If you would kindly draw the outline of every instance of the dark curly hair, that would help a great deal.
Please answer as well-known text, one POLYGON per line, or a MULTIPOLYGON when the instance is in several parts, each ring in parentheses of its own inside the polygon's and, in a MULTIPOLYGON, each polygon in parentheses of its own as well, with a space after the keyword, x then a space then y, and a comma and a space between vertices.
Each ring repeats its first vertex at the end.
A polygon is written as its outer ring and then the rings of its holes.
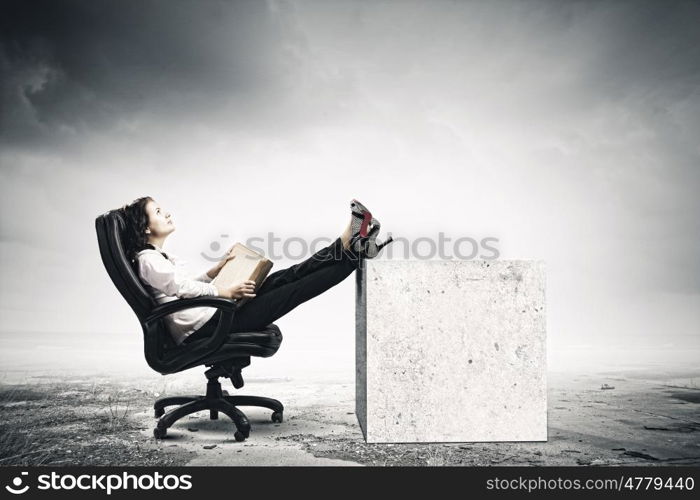
POLYGON ((154 201, 152 197, 148 196, 144 196, 137 199, 117 210, 123 215, 125 222, 125 228, 122 237, 125 247, 125 253, 131 264, 135 269, 136 265, 136 253, 146 248, 152 247, 148 242, 148 237, 145 232, 149 222, 148 215, 145 208, 148 201, 154 201))

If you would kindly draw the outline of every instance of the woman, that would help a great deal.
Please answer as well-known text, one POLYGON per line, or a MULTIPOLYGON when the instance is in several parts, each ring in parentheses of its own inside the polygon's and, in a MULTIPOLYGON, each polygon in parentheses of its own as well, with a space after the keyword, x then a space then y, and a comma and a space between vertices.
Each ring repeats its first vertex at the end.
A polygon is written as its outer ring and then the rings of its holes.
MULTIPOLYGON (((352 199, 350 221, 341 236, 303 262, 270 274, 256 292, 254 282, 250 280, 227 287, 211 283, 226 262, 233 257, 230 249, 226 257, 206 272, 194 277, 190 276, 183 261, 171 252, 164 252, 163 247, 166 239, 176 229, 171 214, 162 208, 153 198, 146 196, 138 199, 120 209, 126 220, 125 241, 127 257, 146 288, 159 304, 180 298, 213 295, 232 299, 249 298, 235 314, 231 332, 261 330, 300 304, 338 284, 357 268, 361 258, 374 258, 383 246, 392 241, 391 237, 381 244, 375 243, 380 224, 360 202, 352 199)), ((221 313, 214 307, 198 307, 177 312, 164 317, 168 328, 177 344, 187 343, 213 334, 221 313)))

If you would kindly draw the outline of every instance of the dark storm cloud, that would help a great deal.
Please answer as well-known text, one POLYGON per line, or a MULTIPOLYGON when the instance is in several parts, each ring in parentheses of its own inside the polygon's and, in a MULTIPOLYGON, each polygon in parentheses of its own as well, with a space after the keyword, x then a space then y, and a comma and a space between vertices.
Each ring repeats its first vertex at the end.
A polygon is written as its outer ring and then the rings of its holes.
POLYGON ((1 20, 0 60, 2 71, 2 131, 5 142, 47 140, 63 126, 77 130, 107 126, 134 113, 155 113, 162 119, 180 119, 189 112, 205 113, 236 100, 242 109, 257 104, 259 99, 284 87, 287 69, 294 63, 293 54, 287 53, 282 42, 290 34, 269 15, 267 3, 260 1, 117 1, 19 1, 4 2, 1 20))
POLYGON ((700 32, 697 28, 700 21, 700 3, 694 0, 662 2, 650 0, 646 1, 592 2, 536 2, 537 8, 533 8, 533 2, 522 2, 514 7, 521 18, 501 27, 505 33, 509 30, 508 26, 530 26, 523 31, 523 42, 539 47, 538 53, 545 58, 556 55, 555 59, 564 64, 569 60, 582 64, 586 71, 580 75, 579 84, 588 88, 597 101, 618 101, 630 95, 645 93, 647 98, 656 98, 664 95, 671 99, 685 98, 696 92, 700 83, 700 32))
MULTIPOLYGON (((5 1, 0 19, 0 54, 2 119, 0 127, 4 144, 45 144, 73 137, 75 132, 107 128, 124 120, 153 116, 158 125, 203 117, 210 123, 224 116, 228 126, 238 118, 249 127, 256 120, 283 121, 286 109, 293 119, 313 112, 312 95, 328 91, 324 112, 333 111, 333 84, 339 96, 346 96, 355 76, 361 83, 363 75, 344 74, 345 79, 329 79, 300 98, 306 102, 294 107, 303 79, 320 75, 303 73, 304 62, 314 59, 307 51, 305 31, 334 35, 321 42, 335 47, 340 67, 345 57, 374 62, 368 69, 393 73, 399 87, 417 76, 427 91, 442 90, 446 98, 463 98, 448 87, 450 81, 458 87, 465 78, 493 78, 501 83, 524 72, 548 72, 575 60, 581 69, 575 82, 552 89, 552 99, 566 100, 568 108, 602 105, 608 102, 624 104, 630 99, 646 99, 663 112, 666 102, 696 93, 700 71, 699 2, 566 2, 552 1, 496 2, 323 2, 205 1, 5 1), (490 68, 503 68, 501 61, 508 61, 505 73, 489 74, 490 68)), ((511 107, 528 105, 522 98, 511 107)), ((518 92, 502 96, 505 102, 518 92)))

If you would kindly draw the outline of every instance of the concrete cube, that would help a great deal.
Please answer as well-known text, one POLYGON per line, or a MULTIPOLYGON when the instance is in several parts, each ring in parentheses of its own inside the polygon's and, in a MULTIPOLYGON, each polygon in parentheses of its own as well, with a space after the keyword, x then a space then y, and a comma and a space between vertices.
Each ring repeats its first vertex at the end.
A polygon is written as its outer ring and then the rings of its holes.
POLYGON ((392 260, 366 259, 356 274, 356 413, 366 441, 374 443, 408 442, 547 441, 547 423, 545 265, 543 261, 511 260, 392 260))

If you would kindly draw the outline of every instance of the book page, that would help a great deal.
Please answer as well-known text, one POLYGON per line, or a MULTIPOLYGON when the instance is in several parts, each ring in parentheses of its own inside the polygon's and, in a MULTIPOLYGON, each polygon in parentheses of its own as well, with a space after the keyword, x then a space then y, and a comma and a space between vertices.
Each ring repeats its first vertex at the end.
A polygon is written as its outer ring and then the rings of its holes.
MULTIPOLYGON (((250 279, 259 274, 259 267, 272 267, 270 260, 240 243, 236 243, 232 251, 236 257, 226 263, 216 278, 211 282, 221 286, 229 286, 243 282, 250 279), (266 265, 262 266, 261 263, 266 265)), ((268 273, 266 272, 263 277, 256 280, 256 290, 260 285, 268 273)))

